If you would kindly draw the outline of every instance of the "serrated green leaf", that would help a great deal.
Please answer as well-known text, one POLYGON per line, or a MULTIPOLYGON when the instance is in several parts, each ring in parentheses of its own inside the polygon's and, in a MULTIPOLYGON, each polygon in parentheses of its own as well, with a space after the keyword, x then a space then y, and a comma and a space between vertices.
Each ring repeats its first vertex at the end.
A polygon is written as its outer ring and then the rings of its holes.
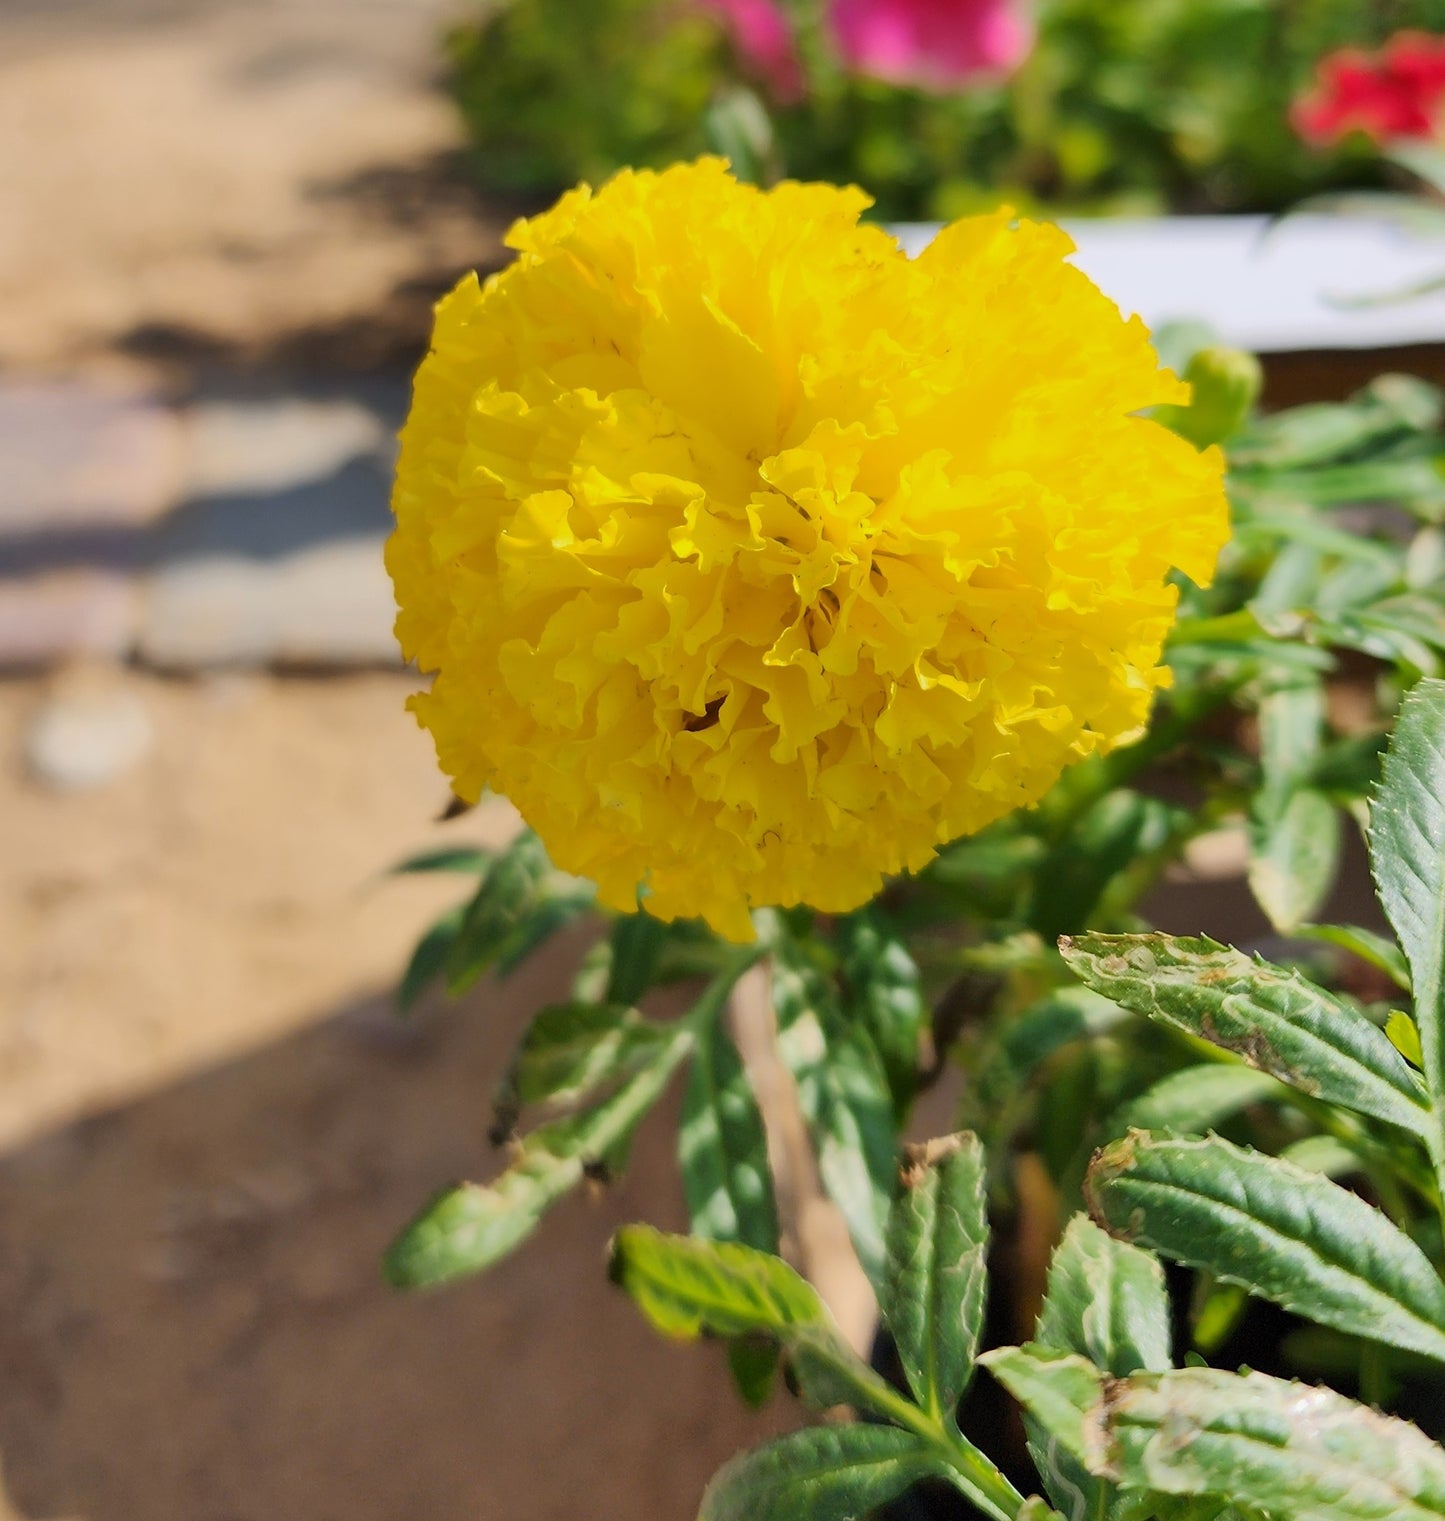
POLYGON ((1384 764, 1382 782, 1371 809, 1369 840, 1371 864, 1382 903, 1410 966, 1426 1083, 1435 1108, 1428 1140, 1437 1169, 1445 1168, 1445 681, 1423 680, 1406 696, 1384 764))
MULTIPOLYGON (((1170 1367, 1170 1307, 1159 1262, 1136 1248, 1112 1238, 1082 1215, 1074 1216, 1051 1260, 1044 1300, 1033 1345, 1063 1354, 1083 1355, 1100 1370, 1116 1375, 1170 1367)), ((1071 1516, 1123 1518, 1111 1485, 1087 1472, 1080 1459, 1059 1442, 1031 1415, 1025 1417, 1030 1451, 1054 1501, 1071 1516)))
POLYGON ((678 1154, 683 1187, 694 1234, 716 1241, 737 1241, 764 1251, 777 1251, 778 1222, 763 1122, 747 1075, 719 1010, 700 1033, 684 1100, 678 1135, 678 1154))
POLYGON ((1427 1130, 1427 1116, 1418 1080, 1381 1031, 1357 1010, 1294 972, 1271 966, 1211 940, 1152 934, 1132 936, 1085 935, 1059 943, 1067 963, 1092 989, 1140 1012, 1238 1054, 1249 1064, 1312 1096, 1382 1119, 1420 1136, 1427 1130))
POLYGON ((1445 1515, 1445 1452, 1413 1425, 1381 1414, 1333 1392, 1254 1373, 1238 1375, 1204 1367, 1136 1376, 1111 1386, 1086 1423, 1088 1464, 1094 1471, 1114 1474, 1122 1485, 1182 1495, 1214 1496, 1254 1512, 1307 1521, 1434 1521, 1445 1515))
POLYGON ((1219 1139, 1181 1139, 1137 1132, 1100 1150, 1090 1166, 1084 1189, 1092 1217, 1111 1233, 1233 1283, 1321 1324, 1445 1360, 1445 1286, 1420 1248, 1381 1213, 1358 1196, 1319 1175, 1219 1139))
POLYGON ((1410 986, 1409 970, 1402 952, 1394 943, 1373 932, 1357 926, 1331 925, 1299 925, 1294 932, 1298 938, 1331 944, 1345 951, 1385 974, 1401 989, 1408 991, 1410 986))
POLYGON ((592 1166, 621 1168, 637 1126, 661 1095, 670 1077, 692 1048, 692 1031, 677 1027, 666 1044, 623 1087, 596 1108, 543 1125, 522 1140, 512 1165, 489 1185, 465 1183, 446 1190, 434 1198, 404 1230, 388 1250, 384 1265, 387 1278, 396 1287, 415 1288, 437 1285, 484 1270, 502 1259, 532 1234, 546 1210, 578 1185, 592 1166))
POLYGON ((879 1425, 820 1426, 788 1435, 730 1461, 714 1477, 704 1494, 698 1521, 851 1521, 867 1516, 903 1493, 909 1486, 942 1470, 937 1454, 917 1436, 894 1427, 879 1425))
POLYGON ((866 1030, 886 1072, 896 1119, 901 1126, 914 1099, 918 1080, 919 1042, 929 1014, 917 966, 901 934, 891 927, 878 911, 871 906, 838 922, 836 930, 844 989, 843 1017, 866 1030))
POLYGON ((424 990, 441 975, 452 945, 460 929, 465 913, 465 905, 459 905, 436 920, 417 943, 396 991, 396 1004, 399 1014, 408 1014, 424 990))
POLYGON ((969 1383, 982 1327, 987 1286, 988 1231, 985 1157, 976 1136, 959 1134, 909 1149, 904 1161, 901 1187, 890 1213, 887 1234, 887 1260, 879 1295, 884 1320, 894 1339, 909 1385, 920 1404, 937 1417, 952 1413, 969 1383))
POLYGON ((782 933, 774 947, 773 998, 778 1026, 777 1051, 797 1084, 800 1105, 810 1128, 823 1185, 843 1216, 865 1272, 876 1285, 885 1265, 884 1231, 895 1177, 897 1128, 886 1074, 866 1032, 843 1020, 835 985, 814 957, 813 949, 782 933))

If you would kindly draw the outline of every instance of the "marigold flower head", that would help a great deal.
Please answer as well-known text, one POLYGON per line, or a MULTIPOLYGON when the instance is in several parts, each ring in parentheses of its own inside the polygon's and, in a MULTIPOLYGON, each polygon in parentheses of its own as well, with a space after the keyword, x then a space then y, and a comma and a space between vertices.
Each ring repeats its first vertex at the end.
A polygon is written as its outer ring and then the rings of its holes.
POLYGON ((508 235, 518 259, 482 285, 469 276, 442 302, 403 436, 388 554, 403 650, 436 680, 411 703, 464 799, 489 786, 512 799, 562 868, 596 879, 604 904, 671 917, 700 915, 728 936, 748 938, 750 907, 802 903, 841 913, 869 899, 887 874, 924 867, 939 845, 1038 799, 1069 764, 1137 737, 1167 673, 1158 660, 1177 602, 1169 568, 1206 582, 1228 527, 1218 451, 1199 452, 1139 410, 1187 400, 1187 386, 1159 367, 1142 322, 1127 320, 1066 257, 1073 247, 1063 231, 998 213, 957 222, 912 261, 882 228, 858 223, 868 198, 855 189, 787 183, 767 192, 738 184, 719 160, 651 173, 624 172, 595 194, 584 186, 508 235))
POLYGON ((1445 38, 1411 31, 1396 34, 1376 55, 1345 48, 1320 60, 1315 87, 1293 105, 1291 118, 1297 132, 1310 144, 1330 145, 1359 130, 1381 147, 1399 141, 1436 139, 1445 127, 1445 38))

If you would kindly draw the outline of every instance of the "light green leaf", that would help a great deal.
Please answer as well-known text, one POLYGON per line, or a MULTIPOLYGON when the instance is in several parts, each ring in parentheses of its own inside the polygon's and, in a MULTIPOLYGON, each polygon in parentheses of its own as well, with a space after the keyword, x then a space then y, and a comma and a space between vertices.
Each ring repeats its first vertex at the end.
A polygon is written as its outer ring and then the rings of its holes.
POLYGON ((1089 1467, 1116 1477, 1122 1485, 1187 1496, 1215 1496, 1247 1510, 1304 1521, 1436 1521, 1445 1516, 1445 1452, 1413 1425, 1380 1414, 1331 1391, 1254 1373, 1238 1375, 1207 1368, 1191 1368, 1156 1374, 1141 1374, 1112 1386, 1086 1422, 1089 1467))
POLYGON ((1417 1068, 1423 1068, 1423 1051, 1418 1027, 1409 1015, 1399 1010, 1393 1010, 1387 1017, 1384 1029, 1386 1036, 1405 1059, 1417 1068))
POLYGON ((833 1321, 814 1288, 781 1259, 749 1247, 667 1234, 645 1225, 629 1225, 618 1232, 612 1246, 611 1275, 655 1327, 666 1335, 691 1340, 705 1333, 730 1338, 762 1333, 783 1342, 798 1328, 831 1328, 833 1321))
POLYGON ((1420 1248, 1381 1213, 1354 1194, 1318 1174, 1215 1138, 1186 1140, 1137 1132, 1102 1149, 1091 1163, 1084 1187, 1091 1215, 1111 1233, 1233 1283, 1324 1325, 1445 1360, 1445 1286, 1420 1248))
POLYGON ((705 1333, 732 1339, 764 1337, 776 1342, 790 1361, 804 1397, 818 1409, 847 1403, 886 1411, 898 1398, 878 1376, 850 1350, 815 1290, 779 1258, 742 1245, 666 1234, 637 1224, 620 1230, 612 1243, 611 1275, 655 1327, 666 1335, 691 1340, 705 1333))
POLYGON ((541 1126, 525 1138, 512 1165, 490 1185, 464 1184, 443 1191, 407 1226, 385 1255, 385 1275, 394 1286, 409 1288, 431 1286, 482 1271, 502 1259, 532 1234, 546 1210, 578 1185, 591 1167, 617 1168, 623 1165, 636 1128, 661 1095, 670 1077, 692 1048, 692 1032, 677 1027, 669 1040, 621 1089, 596 1108, 541 1126))
POLYGON ((887 1262, 879 1293, 885 1323, 893 1336, 909 1385, 920 1404, 937 1417, 951 1414, 969 1382, 981 1332, 987 1286, 988 1231, 985 1157, 975 1136, 959 1134, 909 1149, 904 1160, 900 1192, 891 1209, 887 1234, 887 1262))
POLYGON ((716 1241, 739 1241, 763 1251, 777 1251, 778 1222, 763 1122, 750 1083, 719 1008, 700 1032, 683 1105, 678 1134, 679 1165, 694 1234, 716 1241))
POLYGON ((910 1432, 883 1425, 832 1425, 795 1432, 730 1461, 712 1478, 701 1503, 698 1521, 851 1521, 868 1516, 920 1480, 942 1471, 936 1451, 910 1432))
POLYGON ((1435 1108, 1430 1139, 1437 1170, 1445 1165, 1445 681, 1420 681, 1405 699, 1384 764, 1382 782, 1372 805, 1369 838, 1371 864, 1383 906, 1409 963, 1426 1080, 1435 1108))
POLYGON ((1090 987, 1132 1009, 1240 1055, 1248 1064, 1310 1095, 1382 1119, 1421 1136, 1428 1127, 1423 1098, 1416 1077, 1384 1035, 1362 1013, 1294 972, 1271 966, 1211 940, 1154 934, 1131 936, 1087 935, 1060 941, 1061 952, 1072 968, 1090 987))

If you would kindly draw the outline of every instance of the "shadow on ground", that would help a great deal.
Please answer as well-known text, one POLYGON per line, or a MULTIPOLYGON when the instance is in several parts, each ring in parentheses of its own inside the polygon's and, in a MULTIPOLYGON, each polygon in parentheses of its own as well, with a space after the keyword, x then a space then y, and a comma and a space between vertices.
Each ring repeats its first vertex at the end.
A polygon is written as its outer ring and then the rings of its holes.
POLYGON ((664 1114, 639 1146, 634 1173, 608 1197, 564 1203, 527 1248, 490 1276, 429 1297, 399 1297, 380 1284, 377 1261, 388 1238, 438 1184, 497 1166, 484 1140, 488 1094, 524 1016, 564 991, 571 958, 551 956, 460 1008, 431 1008, 411 1028, 397 1024, 383 995, 361 999, 301 1034, 39 1139, 0 1161, 0 1444, 11 1501, 25 1517, 121 1521, 343 1521, 512 1517, 683 1521, 716 1463, 777 1425, 740 1410, 715 1351, 660 1342, 604 1279, 604 1244, 615 1225, 643 1214, 675 1228, 682 1220, 664 1114))

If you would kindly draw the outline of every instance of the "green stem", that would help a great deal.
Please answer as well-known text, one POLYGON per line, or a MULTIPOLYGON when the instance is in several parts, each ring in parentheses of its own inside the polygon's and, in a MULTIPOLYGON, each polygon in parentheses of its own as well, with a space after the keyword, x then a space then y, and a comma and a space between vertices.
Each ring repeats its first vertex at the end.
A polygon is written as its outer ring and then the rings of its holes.
POLYGON ((951 1471, 958 1486, 976 1506, 998 1521, 1015 1521, 1025 1499, 988 1458, 964 1437, 951 1417, 940 1417, 913 1403, 871 1372, 865 1385, 860 1387, 861 1402, 927 1442, 951 1471))

